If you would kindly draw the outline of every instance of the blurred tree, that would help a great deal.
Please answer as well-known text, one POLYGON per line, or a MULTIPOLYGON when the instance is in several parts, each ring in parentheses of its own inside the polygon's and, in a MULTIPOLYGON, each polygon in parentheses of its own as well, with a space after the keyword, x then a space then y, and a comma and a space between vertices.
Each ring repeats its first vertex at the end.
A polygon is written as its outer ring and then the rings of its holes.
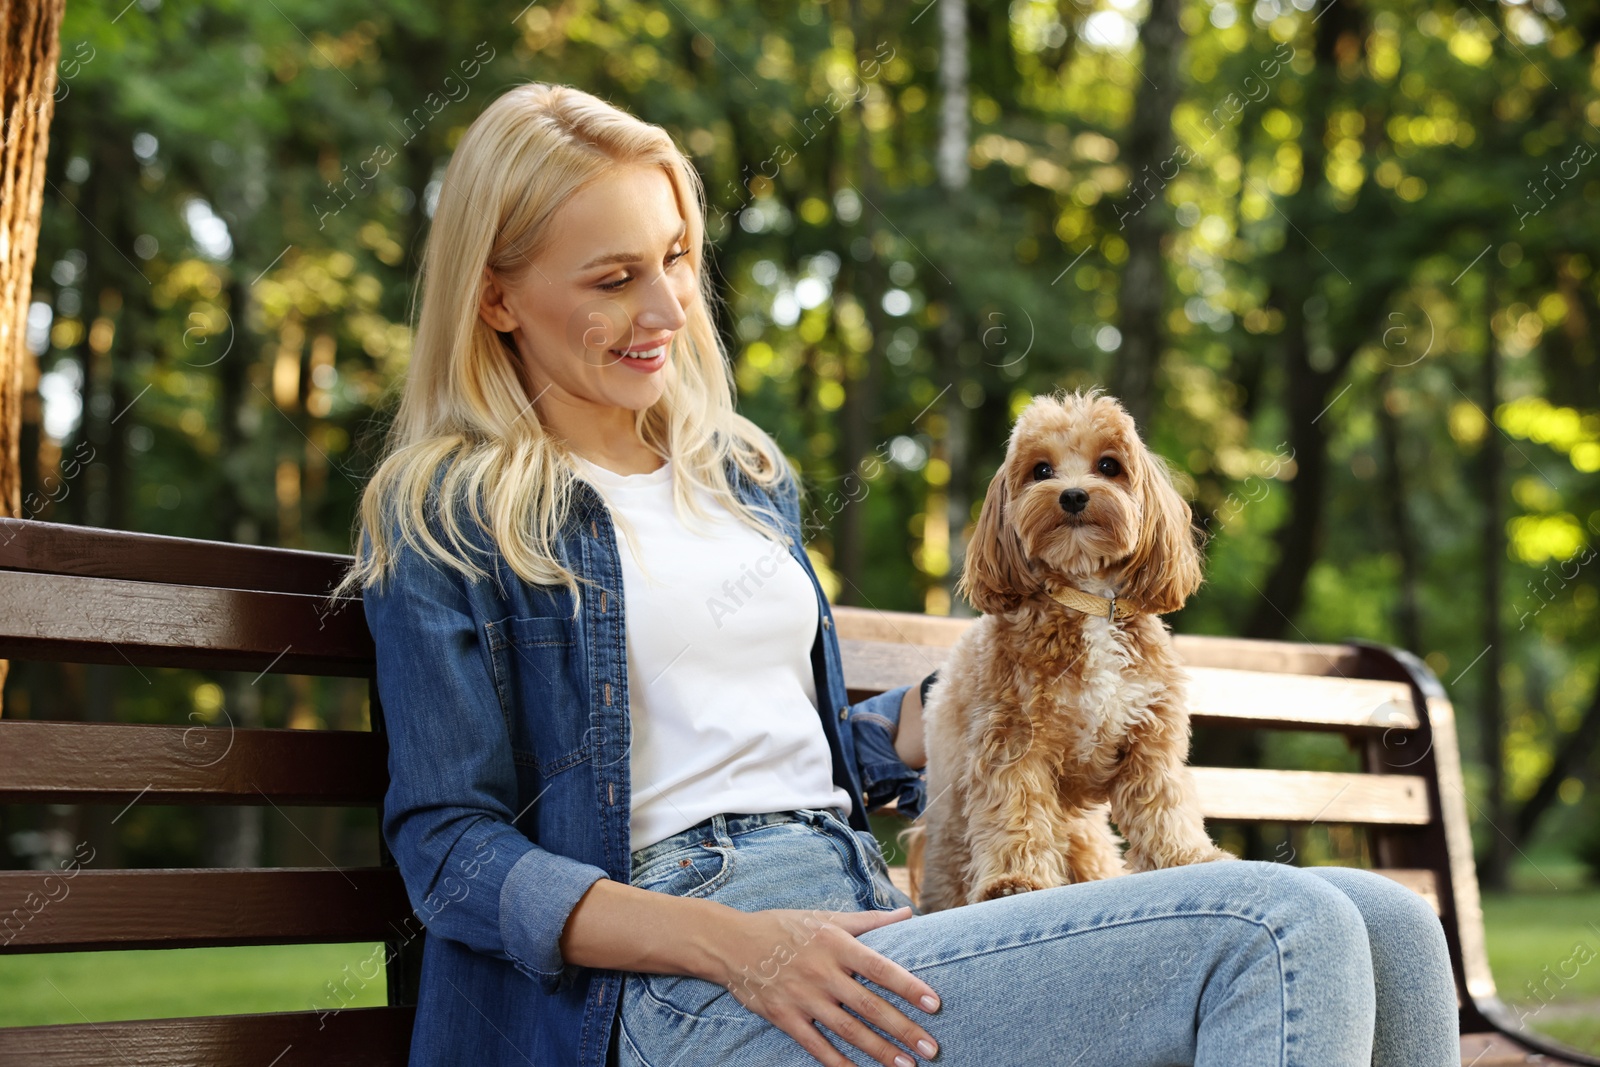
MULTIPOLYGON (((1108 384, 1134 411, 1151 446, 1175 462, 1198 520, 1210 533, 1206 586, 1172 621, 1176 629, 1336 642, 1351 635, 1402 643, 1425 657, 1468 718, 1469 795, 1486 816, 1477 829, 1522 847, 1567 843, 1595 781, 1600 587, 1586 555, 1600 533, 1599 17, 1549 0, 1474 9, 1427 0, 559 0, 534 4, 138 3, 65 12, 55 133, 48 158, 27 352, 39 365, 38 430, 22 440, 23 511, 33 518, 349 551, 352 510, 404 370, 417 256, 457 137, 491 97, 530 78, 577 84, 666 127, 705 178, 718 315, 739 387, 741 411, 770 430, 802 473, 808 547, 836 601, 896 609, 965 613, 950 593, 967 537, 1017 411, 1032 394, 1108 384), (1498 352, 1494 400, 1482 388, 1484 355, 1498 352)), ((272 676, 243 690, 197 674, 136 687, 31 669, 5 693, 28 713, 183 719, 198 709, 268 726, 343 721, 350 709, 272 676)), ((138 856, 186 847, 156 819, 138 856)))
MULTIPOLYGON (((0 445, 0 514, 19 518, 23 512, 23 482, 19 460, 26 390, 36 388, 37 374, 25 338, 39 230, 44 168, 57 83, 56 68, 60 52, 58 32, 65 0, 37 3, 0 0, 0 119, 4 136, 0 161, 0 295, 0 445)), ((0 660, 0 694, 9 670, 9 661, 0 660)))

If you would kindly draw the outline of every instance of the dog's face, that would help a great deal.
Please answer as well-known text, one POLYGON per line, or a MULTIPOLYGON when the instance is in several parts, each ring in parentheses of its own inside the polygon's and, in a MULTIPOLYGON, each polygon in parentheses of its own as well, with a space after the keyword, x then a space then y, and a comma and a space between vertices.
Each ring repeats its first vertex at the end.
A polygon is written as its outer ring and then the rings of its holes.
POLYGON ((977 527, 967 551, 961 583, 963 593, 976 608, 988 614, 1011 610, 1050 581, 1075 585, 1091 578, 1105 580, 1142 611, 1163 613, 1177 610, 1202 582, 1201 555, 1191 523, 1191 509, 1174 488, 1165 460, 1147 450, 1131 417, 1117 400, 1093 390, 1036 397, 1020 415, 1009 440, 1006 458, 990 484, 977 527))

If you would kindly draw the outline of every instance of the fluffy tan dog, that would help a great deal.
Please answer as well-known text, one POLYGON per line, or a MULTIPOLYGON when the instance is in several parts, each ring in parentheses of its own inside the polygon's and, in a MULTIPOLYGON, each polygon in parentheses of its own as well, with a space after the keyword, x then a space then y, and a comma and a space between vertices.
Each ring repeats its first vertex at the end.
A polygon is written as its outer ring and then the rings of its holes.
POLYGON ((928 750, 927 807, 915 826, 902 833, 919 908, 931 912, 1017 893, 1159 868, 1235 858, 1208 838, 1185 763, 1191 738, 1183 676, 1162 614, 1178 610, 1204 580, 1189 507, 1175 489, 1164 460, 1148 451, 1122 404, 1094 389, 1035 397, 1013 428, 1004 462, 992 479, 966 558, 959 589, 983 615, 964 632, 931 689, 924 712, 928 750), (1126 855, 1107 821, 1108 813, 1126 840, 1126 855))

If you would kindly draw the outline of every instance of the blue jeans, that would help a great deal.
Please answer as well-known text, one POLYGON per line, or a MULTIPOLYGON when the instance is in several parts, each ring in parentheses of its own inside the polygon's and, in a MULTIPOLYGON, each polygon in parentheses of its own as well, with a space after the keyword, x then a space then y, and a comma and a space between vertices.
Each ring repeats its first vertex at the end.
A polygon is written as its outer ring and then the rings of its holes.
MULTIPOLYGON (((1249 861, 1225 861, 1036 891, 903 920, 865 933, 858 940, 916 974, 939 993, 942 1008, 932 1015, 860 976, 856 977, 928 1031, 941 1047, 934 1063, 1012 1067, 1052 1064, 1092 1067, 1460 1067, 1456 990, 1440 921, 1418 894, 1370 871, 1249 861)), ((632 883, 654 891, 711 899, 747 912, 772 908, 893 909, 912 902, 891 883, 875 838, 850 828, 836 808, 753 815, 719 815, 633 854, 632 883)), ((810 1065, 817 1062, 787 1034, 746 1008, 723 986, 694 977, 626 972, 613 1042, 620 1067, 810 1065)), ((822 1026, 832 1045, 855 1064, 872 1064, 865 1054, 822 1026)))

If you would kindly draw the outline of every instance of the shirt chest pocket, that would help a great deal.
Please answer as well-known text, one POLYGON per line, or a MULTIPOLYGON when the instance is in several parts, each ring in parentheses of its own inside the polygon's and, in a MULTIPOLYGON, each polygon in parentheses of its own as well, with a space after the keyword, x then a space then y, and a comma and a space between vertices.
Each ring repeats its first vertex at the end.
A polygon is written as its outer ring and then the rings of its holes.
POLYGON ((561 617, 513 617, 485 624, 496 689, 516 760, 534 765, 542 777, 549 778, 589 758, 592 748, 588 703, 582 687, 575 682, 581 668, 571 620, 561 617))

